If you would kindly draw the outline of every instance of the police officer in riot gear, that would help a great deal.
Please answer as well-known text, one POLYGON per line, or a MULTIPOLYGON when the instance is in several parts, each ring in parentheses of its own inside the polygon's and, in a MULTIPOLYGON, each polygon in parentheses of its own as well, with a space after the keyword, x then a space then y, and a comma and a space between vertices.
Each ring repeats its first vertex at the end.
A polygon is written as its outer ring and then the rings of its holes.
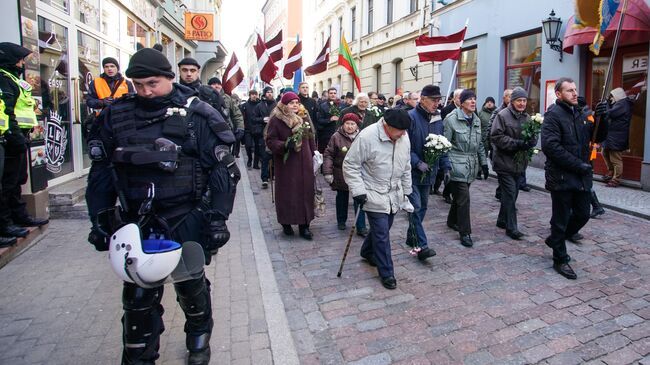
MULTIPOLYGON (((6 112, 5 104, 1 97, 3 92, 0 89, 0 178, 3 174, 4 168, 5 151, 4 146, 6 142, 4 138, 4 133, 8 130, 9 124, 9 118, 6 112)), ((17 241, 16 237, 6 237, 0 236, 0 248, 7 247, 16 243, 17 241)), ((0 183, 0 194, 2 194, 2 186, 0 183)))
MULTIPOLYGON (((225 183, 233 189, 240 176, 228 147, 235 141, 234 135, 219 113, 196 97, 196 91, 173 82, 175 76, 167 59, 159 52, 149 47, 134 53, 125 75, 133 80, 137 94, 119 99, 103 111, 99 117, 100 126, 91 153, 91 159, 104 162, 102 170, 113 170, 117 189, 129 210, 126 215, 129 221, 137 221, 137 209, 146 198, 149 187, 153 182, 156 192, 152 203, 157 216, 167 222, 173 240, 181 243, 191 241, 199 242, 203 246, 207 258, 228 240, 224 233, 222 197, 220 191, 225 183)), ((161 299, 164 287, 144 288, 125 281, 123 291, 123 348, 122 364, 153 364, 158 357, 159 337, 163 329, 161 299)), ((177 299, 186 316, 186 345, 189 351, 188 364, 208 364, 210 357, 209 341, 213 324, 208 280, 201 274, 199 278, 174 283, 177 299)))
POLYGON ((20 78, 24 71, 25 59, 32 52, 26 48, 10 42, 1 42, 0 47, 0 89, 2 93, 1 97, 5 105, 5 112, 8 117, 8 127, 3 134, 5 142, 4 170, 2 176, 2 192, 0 204, 0 236, 9 237, 24 237, 28 235, 28 231, 21 227, 40 226, 48 223, 49 219, 38 219, 30 216, 27 211, 25 202, 21 198, 21 186, 27 182, 28 174, 27 152, 29 148, 29 131, 38 124, 34 110, 35 102, 31 95, 31 85, 20 78))

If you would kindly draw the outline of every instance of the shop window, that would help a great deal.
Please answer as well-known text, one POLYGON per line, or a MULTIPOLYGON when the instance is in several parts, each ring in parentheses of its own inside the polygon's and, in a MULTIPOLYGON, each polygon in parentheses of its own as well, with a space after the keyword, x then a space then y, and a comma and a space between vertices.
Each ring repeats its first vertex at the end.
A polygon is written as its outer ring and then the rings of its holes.
POLYGON ((536 113, 540 112, 540 87, 541 65, 541 32, 529 35, 510 39, 506 41, 506 63, 505 82, 506 88, 522 87, 528 92, 528 98, 527 111, 530 113, 536 113))
POLYGON ((402 59, 398 59, 394 61, 394 86, 393 90, 396 94, 398 88, 402 88, 402 59))
MULTIPOLYGON (((99 40, 79 31, 78 33, 78 52, 79 86, 80 106, 78 104, 80 120, 82 124, 82 130, 87 130, 84 124, 88 116, 93 110, 89 109, 86 104, 86 99, 89 92, 89 85, 93 78, 99 76, 103 71, 100 64, 99 45, 99 40)), ((90 167, 90 161, 87 152, 86 134, 82 132, 83 165, 84 169, 90 167)))
MULTIPOLYGON (((33 93, 39 105, 39 126, 35 128, 31 135, 32 141, 32 164, 33 170, 36 165, 46 165, 48 180, 73 172, 72 135, 70 105, 72 98, 69 82, 69 73, 68 34, 66 28, 43 17, 38 18, 39 39, 40 79, 34 82, 35 87, 33 93)), ((29 74, 25 76, 28 80, 39 76, 29 74)))
POLYGON ((462 50, 458 65, 456 77, 456 82, 457 88, 470 89, 476 92, 477 88, 477 47, 462 50))
POLYGON ((368 34, 372 33, 373 31, 373 23, 374 13, 373 0, 368 0, 368 34))
POLYGON ((120 10, 115 5, 110 2, 106 1, 102 3, 101 18, 101 27, 102 33, 106 35, 110 35, 116 38, 112 41, 118 42, 121 40, 120 37, 122 33, 120 31, 120 10))
POLYGON ((350 12, 351 16, 351 40, 355 40, 356 38, 356 7, 352 7, 350 12))
POLYGON ((63 12, 68 13, 69 13, 69 0, 42 0, 40 1, 51 6, 63 12))
POLYGON ((76 6, 77 11, 75 15, 76 19, 85 24, 96 30, 99 30, 99 0, 75 0, 76 6))

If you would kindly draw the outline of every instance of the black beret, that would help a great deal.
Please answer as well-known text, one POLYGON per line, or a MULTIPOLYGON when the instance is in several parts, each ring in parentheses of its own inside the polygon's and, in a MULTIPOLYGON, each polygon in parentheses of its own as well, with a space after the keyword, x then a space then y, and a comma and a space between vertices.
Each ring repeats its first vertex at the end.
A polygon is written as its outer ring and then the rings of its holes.
POLYGON ((143 48, 135 53, 130 59, 128 68, 125 72, 126 76, 130 78, 145 78, 155 76, 163 76, 171 78, 176 77, 169 62, 165 56, 160 52, 151 48, 143 48))
POLYGON ((441 98, 442 96, 439 87, 434 85, 427 85, 422 89, 421 94, 422 97, 441 98))
POLYGON ((408 114, 408 112, 402 109, 387 109, 384 114, 383 117, 388 125, 401 130, 405 130, 409 128, 411 124, 411 120, 408 114))
POLYGON ((354 99, 354 94, 351 92, 347 92, 345 96, 345 98, 350 98, 354 99))
POLYGON ((473 98, 477 99, 476 98, 476 94, 470 89, 465 89, 461 92, 460 97, 460 102, 461 104, 468 99, 473 98))
POLYGON ((111 64, 115 65, 118 69, 119 71, 119 64, 117 60, 115 58, 111 57, 107 57, 102 60, 102 67, 103 67, 107 64, 111 64))
POLYGON ((33 52, 30 50, 17 44, 9 42, 2 42, 0 45, 0 65, 15 65, 19 61, 23 59, 33 52))
POLYGON ((185 57, 187 58, 183 58, 178 64, 179 68, 182 65, 193 65, 197 67, 197 68, 201 68, 200 64, 193 58, 189 57, 185 57))
POLYGON ((209 79, 208 84, 209 85, 217 84, 221 85, 222 84, 221 80, 217 77, 213 77, 209 79))

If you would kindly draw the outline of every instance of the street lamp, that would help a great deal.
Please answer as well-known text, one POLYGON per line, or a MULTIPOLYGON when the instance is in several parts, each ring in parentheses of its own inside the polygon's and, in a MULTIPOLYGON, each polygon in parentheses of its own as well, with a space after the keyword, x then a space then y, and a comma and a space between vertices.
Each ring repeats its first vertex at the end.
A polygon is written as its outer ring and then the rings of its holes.
POLYGON ((562 24, 561 18, 555 17, 555 11, 552 10, 549 17, 542 21, 543 29, 546 40, 546 42, 552 50, 558 51, 560 54, 560 62, 562 62, 562 58, 563 52, 562 45, 563 43, 561 38, 560 31, 562 24))
POLYGON ((415 66, 409 67, 409 69, 411 73, 415 78, 416 81, 418 81, 418 65, 416 64, 415 66))

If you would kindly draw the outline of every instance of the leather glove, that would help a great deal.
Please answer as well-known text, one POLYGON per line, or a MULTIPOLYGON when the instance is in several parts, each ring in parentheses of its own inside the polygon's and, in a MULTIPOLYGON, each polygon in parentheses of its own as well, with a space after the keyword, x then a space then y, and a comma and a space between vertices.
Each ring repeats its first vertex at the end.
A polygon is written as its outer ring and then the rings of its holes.
POLYGON ((416 166, 416 167, 420 172, 424 173, 429 171, 429 166, 426 162, 422 161, 419 161, 416 166))
POLYGON ((602 101, 598 103, 595 109, 595 115, 599 117, 606 116, 608 112, 608 105, 607 101, 602 101))
POLYGON ((356 202, 361 208, 367 201, 367 195, 365 194, 360 194, 362 195, 354 196, 353 198, 354 202, 356 202))
POLYGON ((230 233, 226 224, 224 220, 215 220, 211 221, 208 227, 208 236, 207 243, 204 249, 212 254, 216 254, 218 249, 227 243, 230 237, 230 233))
POLYGON ((235 182, 236 184, 241 178, 241 173, 236 163, 230 164, 227 168, 229 175, 235 182))
POLYGON ((332 184, 334 179, 333 175, 327 174, 328 175, 324 175, 324 180, 330 185, 332 184))
POLYGON ((516 142, 516 146, 517 150, 527 150, 528 148, 528 143, 525 141, 521 139, 517 139, 516 142))
POLYGON ((286 144, 286 149, 289 151, 294 151, 295 149, 296 144, 294 140, 288 140, 286 144))
POLYGON ((486 181, 489 175, 489 170, 488 165, 482 165, 482 171, 484 175, 484 178, 486 181))
POLYGON ((580 164, 579 168, 579 172, 583 175, 587 175, 591 173, 592 169, 592 165, 587 163, 584 163, 584 162, 580 164))
POLYGON ((104 99, 103 98, 102 102, 101 102, 104 107, 109 106, 113 103, 114 99, 111 97, 109 97, 104 99))
POLYGON ((234 132, 236 140, 239 141, 243 138, 245 133, 243 129, 236 129, 235 134, 234 132))
POLYGON ((443 181, 444 181, 445 186, 447 186, 450 180, 450 170, 446 170, 444 173, 443 181))
POLYGON ((109 236, 98 227, 97 226, 93 226, 87 238, 88 242, 94 246, 96 250, 100 252, 104 251, 108 251, 109 247, 109 236))

